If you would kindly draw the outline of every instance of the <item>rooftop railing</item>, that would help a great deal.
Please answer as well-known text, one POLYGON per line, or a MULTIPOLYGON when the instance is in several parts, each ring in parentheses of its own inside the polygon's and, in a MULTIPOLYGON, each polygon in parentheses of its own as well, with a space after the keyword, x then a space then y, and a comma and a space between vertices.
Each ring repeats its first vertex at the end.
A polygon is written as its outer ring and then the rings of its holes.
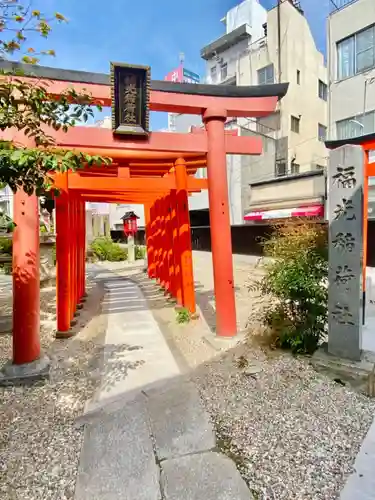
POLYGON ((358 1, 359 0, 330 0, 330 13, 334 13, 358 1))

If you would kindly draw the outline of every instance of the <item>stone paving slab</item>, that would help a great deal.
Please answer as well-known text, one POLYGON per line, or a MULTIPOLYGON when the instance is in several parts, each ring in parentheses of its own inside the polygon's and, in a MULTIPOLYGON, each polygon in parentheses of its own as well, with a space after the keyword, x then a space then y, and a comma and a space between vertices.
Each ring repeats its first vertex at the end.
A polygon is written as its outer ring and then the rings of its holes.
POLYGON ((152 386, 157 382, 162 382, 180 375, 180 370, 157 323, 148 307, 147 302, 140 288, 132 281, 113 276, 112 280, 106 280, 104 284, 106 294, 103 306, 103 313, 107 314, 108 320, 105 339, 103 377, 101 386, 94 400, 89 403, 86 407, 85 413, 89 413, 116 398, 133 399, 140 391, 152 386))
POLYGON ((161 460, 209 450, 215 448, 215 438, 208 415, 202 407, 197 389, 192 382, 185 382, 160 393, 156 393, 150 396, 147 401, 147 407, 150 418, 152 432, 155 442, 157 457, 161 460))
POLYGON ((375 500, 375 434, 375 419, 368 432, 357 456, 354 466, 354 472, 348 479, 340 496, 340 500, 375 500))
POLYGON ((252 498, 249 490, 237 471, 234 463, 223 455, 211 452, 215 446, 215 438, 213 428, 201 403, 197 389, 180 371, 170 347, 147 305, 140 288, 131 281, 106 278, 103 283, 107 291, 103 309, 108 319, 106 331, 102 371, 102 379, 99 393, 77 425, 85 425, 84 441, 76 489, 75 500, 211 500, 247 500, 252 498), (160 473, 162 469, 164 475, 162 486, 160 473))
POLYGON ((181 458, 162 462, 162 466, 161 483, 163 495, 165 500, 253 500, 253 496, 237 470, 235 464, 228 458, 218 453, 212 452, 207 452, 196 455, 191 455, 181 458))
POLYGON ((106 415, 101 419, 90 424, 86 427, 75 496, 75 500, 161 500, 159 484, 159 469, 155 460, 146 411, 143 403, 139 401, 128 405, 124 408, 110 415, 106 415))

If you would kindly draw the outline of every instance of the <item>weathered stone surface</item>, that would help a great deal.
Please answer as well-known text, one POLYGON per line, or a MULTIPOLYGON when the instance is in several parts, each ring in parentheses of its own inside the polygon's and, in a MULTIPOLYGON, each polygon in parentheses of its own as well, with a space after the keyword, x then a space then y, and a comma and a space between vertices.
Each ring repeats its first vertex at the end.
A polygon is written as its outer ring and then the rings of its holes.
POLYGON ((16 385, 30 383, 39 380, 48 378, 50 371, 50 360, 47 356, 43 355, 40 358, 32 362, 19 365, 14 364, 10 361, 4 365, 0 373, 0 386, 16 385))
POLYGON ((178 385, 174 385, 164 391, 156 392, 149 397, 147 406, 150 417, 152 432, 155 440, 156 452, 160 460, 210 450, 215 446, 215 437, 207 414, 201 405, 199 395, 194 385, 189 381, 178 385))
POLYGON ((330 152, 329 171, 329 282, 328 319, 329 333, 328 350, 333 355, 354 360, 359 360, 361 356, 362 340, 361 336, 362 326, 361 290, 362 286, 362 218, 363 194, 363 171, 364 155, 361 146, 344 146, 330 152))
POLYGON ((162 474, 161 476, 162 488, 165 500, 252 500, 253 496, 237 470, 235 465, 230 459, 223 455, 213 452, 209 452, 200 454, 188 456, 172 460, 168 460, 162 463, 162 474))
POLYGON ((12 331, 13 325, 13 320, 12 315, 8 315, 0 317, 0 334, 13 332, 12 331))
POLYGON ((375 419, 362 445, 354 465, 354 471, 348 479, 340 496, 340 500, 351 500, 355 499, 360 500, 370 500, 375 498, 375 477, 374 473, 375 453, 375 419))
POLYGON ((76 489, 75 500, 160 500, 159 470, 155 460, 146 413, 141 401, 130 404, 118 411, 111 414, 102 414, 101 418, 86 427, 80 466, 76 489))

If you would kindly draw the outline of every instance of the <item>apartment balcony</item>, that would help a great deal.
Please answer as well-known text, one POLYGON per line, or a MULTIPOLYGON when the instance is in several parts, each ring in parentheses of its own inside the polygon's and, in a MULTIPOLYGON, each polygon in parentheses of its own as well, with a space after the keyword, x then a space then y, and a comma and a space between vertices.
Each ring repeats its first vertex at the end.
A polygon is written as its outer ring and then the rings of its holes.
POLYGON ((330 0, 330 14, 334 13, 358 1, 359 0, 330 0))
POLYGON ((226 34, 201 49, 201 57, 206 60, 209 60, 221 53, 229 49, 233 46, 244 40, 251 38, 251 27, 247 24, 241 26, 226 34))
POLYGON ((237 83, 237 78, 235 73, 227 75, 223 76, 219 75, 214 80, 211 76, 207 76, 204 80, 205 85, 206 84, 225 85, 236 85, 237 83))

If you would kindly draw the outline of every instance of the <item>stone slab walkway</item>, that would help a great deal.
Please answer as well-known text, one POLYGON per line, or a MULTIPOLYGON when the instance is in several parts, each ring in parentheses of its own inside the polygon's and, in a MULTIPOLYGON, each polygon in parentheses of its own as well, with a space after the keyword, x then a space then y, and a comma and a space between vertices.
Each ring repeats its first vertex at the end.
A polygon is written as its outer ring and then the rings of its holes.
POLYGON ((355 461, 353 474, 349 477, 340 496, 340 500, 375 500, 375 477, 374 473, 375 459, 375 419, 365 438, 355 461))
POLYGON ((102 313, 107 316, 101 386, 94 399, 87 407, 85 416, 76 424, 86 426, 75 495, 76 500, 252 500, 252 495, 232 461, 217 450, 213 428, 206 413, 201 404, 196 387, 182 374, 170 348, 153 316, 139 287, 130 280, 106 274, 104 285, 106 292, 102 313))

